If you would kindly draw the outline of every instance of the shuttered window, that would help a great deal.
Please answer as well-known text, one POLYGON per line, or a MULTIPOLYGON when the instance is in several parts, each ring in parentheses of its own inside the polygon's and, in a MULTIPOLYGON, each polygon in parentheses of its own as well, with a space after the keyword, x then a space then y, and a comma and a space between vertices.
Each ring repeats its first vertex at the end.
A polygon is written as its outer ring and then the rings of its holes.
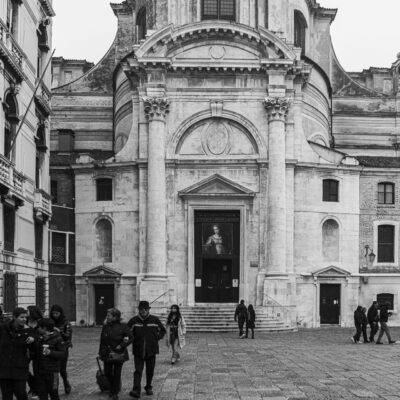
POLYGON ((378 183, 378 204, 394 204, 394 184, 389 182, 378 183))
POLYGON ((202 5, 202 20, 210 19, 227 20, 231 21, 235 21, 236 13, 236 0, 203 0, 202 5))
POLYGON ((394 241, 395 231, 393 225, 378 225, 378 262, 394 262, 394 241))

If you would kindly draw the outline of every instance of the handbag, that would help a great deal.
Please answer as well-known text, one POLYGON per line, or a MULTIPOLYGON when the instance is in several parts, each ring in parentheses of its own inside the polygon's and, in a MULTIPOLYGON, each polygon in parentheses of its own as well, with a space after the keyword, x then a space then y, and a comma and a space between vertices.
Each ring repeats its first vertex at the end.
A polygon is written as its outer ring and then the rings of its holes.
POLYGON ((99 357, 96 358, 99 369, 98 370, 96 373, 96 380, 100 390, 102 392, 110 390, 110 384, 108 379, 105 375, 101 365, 99 357))
POLYGON ((126 351, 125 349, 122 353, 118 353, 114 351, 110 350, 106 362, 109 363, 122 363, 126 361, 127 361, 127 356, 126 351))

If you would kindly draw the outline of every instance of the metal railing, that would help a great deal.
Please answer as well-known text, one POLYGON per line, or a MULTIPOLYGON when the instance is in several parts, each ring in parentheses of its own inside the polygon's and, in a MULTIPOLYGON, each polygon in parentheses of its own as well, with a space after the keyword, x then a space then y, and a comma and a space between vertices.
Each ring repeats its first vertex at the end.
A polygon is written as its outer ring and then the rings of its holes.
POLYGON ((295 305, 282 305, 276 300, 269 296, 264 293, 264 298, 263 307, 265 310, 268 317, 281 320, 286 326, 290 327, 297 328, 297 324, 296 307, 295 305))

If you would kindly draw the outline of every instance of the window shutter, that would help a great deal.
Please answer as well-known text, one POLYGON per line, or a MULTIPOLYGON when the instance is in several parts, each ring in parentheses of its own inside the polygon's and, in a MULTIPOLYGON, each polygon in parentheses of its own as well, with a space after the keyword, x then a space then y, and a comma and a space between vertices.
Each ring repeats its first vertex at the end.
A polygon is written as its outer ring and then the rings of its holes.
POLYGON ((18 291, 17 288, 17 280, 18 276, 14 273, 6 272, 4 274, 4 279, 3 287, 4 293, 4 312, 8 313, 12 313, 17 306, 18 291))

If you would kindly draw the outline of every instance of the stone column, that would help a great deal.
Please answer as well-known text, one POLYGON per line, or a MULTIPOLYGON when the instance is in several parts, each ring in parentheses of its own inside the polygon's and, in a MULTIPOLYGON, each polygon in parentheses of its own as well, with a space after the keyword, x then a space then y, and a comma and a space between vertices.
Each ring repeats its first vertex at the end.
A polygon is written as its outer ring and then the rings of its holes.
POLYGON ((166 115, 169 110, 169 103, 167 97, 144 97, 144 110, 149 122, 148 143, 148 162, 147 217, 147 260, 146 277, 166 277, 166 180, 165 157, 166 115))
POLYGON ((289 101, 285 98, 272 97, 265 99, 265 106, 268 116, 268 163, 268 215, 267 238, 267 275, 278 275, 286 273, 286 157, 285 134, 285 122, 289 107, 289 101))

